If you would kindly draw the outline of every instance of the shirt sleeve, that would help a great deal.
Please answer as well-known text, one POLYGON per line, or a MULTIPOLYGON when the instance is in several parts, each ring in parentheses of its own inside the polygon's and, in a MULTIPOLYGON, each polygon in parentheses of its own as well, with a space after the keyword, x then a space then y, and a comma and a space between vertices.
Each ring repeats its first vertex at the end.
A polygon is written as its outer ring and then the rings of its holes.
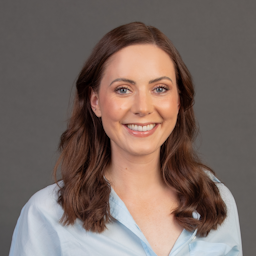
POLYGON ((240 229, 238 213, 236 204, 233 196, 229 189, 222 183, 218 181, 215 181, 218 188, 221 196, 226 205, 227 209, 227 216, 223 223, 215 230, 211 230, 207 237, 201 239, 204 241, 212 244, 216 243, 216 247, 217 246, 223 245, 223 255, 230 256, 243 256, 242 249, 242 245, 240 229))
POLYGON ((240 228, 238 212, 236 203, 234 198, 232 194, 228 188, 223 184, 222 183, 218 183, 217 185, 219 189, 221 195, 227 207, 227 217, 223 224, 219 228, 224 232, 219 234, 222 236, 223 241, 227 240, 227 242, 232 246, 233 244, 233 249, 229 256, 241 256, 243 255, 242 250, 242 244, 240 228), (225 232, 224 230, 225 227, 225 232))
POLYGON ((229 249, 227 253, 222 255, 231 256, 243 256, 242 248, 242 244, 240 228, 238 212, 236 203, 234 198, 232 194, 228 188, 209 171, 205 171, 209 176, 215 183, 219 190, 221 196, 227 208, 227 216, 223 223, 219 226, 218 226, 217 230, 211 230, 208 236, 201 240, 206 240, 209 242, 216 242, 225 244, 229 249))
POLYGON ((9 256, 57 256, 62 255, 59 237, 56 231, 53 226, 54 226, 53 220, 48 215, 47 217, 47 212, 43 213, 39 206, 40 204, 40 200, 38 201, 38 197, 34 195, 23 208, 20 215, 18 220, 13 234, 11 246, 9 256))

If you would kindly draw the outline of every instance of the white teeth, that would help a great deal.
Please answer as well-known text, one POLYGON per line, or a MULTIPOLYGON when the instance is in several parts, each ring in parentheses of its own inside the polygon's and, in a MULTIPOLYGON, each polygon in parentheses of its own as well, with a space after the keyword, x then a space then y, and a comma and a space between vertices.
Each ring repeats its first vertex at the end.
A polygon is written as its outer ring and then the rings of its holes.
POLYGON ((147 131, 152 130, 155 126, 157 124, 152 124, 144 126, 135 125, 131 124, 127 125, 129 129, 137 131, 147 131))

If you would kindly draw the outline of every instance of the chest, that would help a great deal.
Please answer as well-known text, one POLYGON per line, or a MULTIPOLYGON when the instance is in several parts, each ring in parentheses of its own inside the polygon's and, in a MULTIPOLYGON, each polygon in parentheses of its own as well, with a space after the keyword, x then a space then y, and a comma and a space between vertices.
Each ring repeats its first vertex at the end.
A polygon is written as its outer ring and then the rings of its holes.
POLYGON ((168 202, 163 201, 161 202, 157 202, 153 204, 147 203, 141 204, 136 206, 127 204, 127 207, 132 216, 151 246, 155 253, 159 256, 168 256, 172 248, 183 229, 176 221, 173 214, 171 214, 172 209, 173 205, 168 202))

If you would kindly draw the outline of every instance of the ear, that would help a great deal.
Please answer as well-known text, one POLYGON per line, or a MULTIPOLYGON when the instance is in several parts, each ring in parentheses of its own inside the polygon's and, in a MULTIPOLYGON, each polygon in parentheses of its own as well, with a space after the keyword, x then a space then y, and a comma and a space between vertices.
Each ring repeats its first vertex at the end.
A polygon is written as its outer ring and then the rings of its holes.
POLYGON ((94 89, 91 89, 91 94, 90 101, 91 107, 93 111, 97 117, 101 117, 101 112, 99 104, 99 97, 97 93, 92 90, 94 89))

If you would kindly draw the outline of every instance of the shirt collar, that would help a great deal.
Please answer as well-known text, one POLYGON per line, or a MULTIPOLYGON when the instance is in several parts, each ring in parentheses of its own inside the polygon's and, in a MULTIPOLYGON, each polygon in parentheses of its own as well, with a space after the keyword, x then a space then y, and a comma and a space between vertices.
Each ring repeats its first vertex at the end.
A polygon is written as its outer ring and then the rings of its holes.
MULTIPOLYGON (((113 217, 131 231, 137 236, 146 244, 150 247, 151 247, 147 240, 133 218, 129 211, 124 203, 116 193, 112 187, 111 186, 111 191, 109 199, 110 207, 110 212, 113 217)), ((194 211, 192 215, 194 219, 198 219, 200 218, 200 214, 196 211, 194 211)), ((190 234, 196 235, 197 230, 190 234)), ((184 230, 183 234, 186 231, 184 230)))
POLYGON ((111 186, 111 191, 109 199, 110 207, 110 212, 112 216, 127 228, 131 231, 137 236, 145 243, 149 246, 150 246, 147 240, 131 215, 129 211, 124 203, 116 193, 112 187, 111 186))

